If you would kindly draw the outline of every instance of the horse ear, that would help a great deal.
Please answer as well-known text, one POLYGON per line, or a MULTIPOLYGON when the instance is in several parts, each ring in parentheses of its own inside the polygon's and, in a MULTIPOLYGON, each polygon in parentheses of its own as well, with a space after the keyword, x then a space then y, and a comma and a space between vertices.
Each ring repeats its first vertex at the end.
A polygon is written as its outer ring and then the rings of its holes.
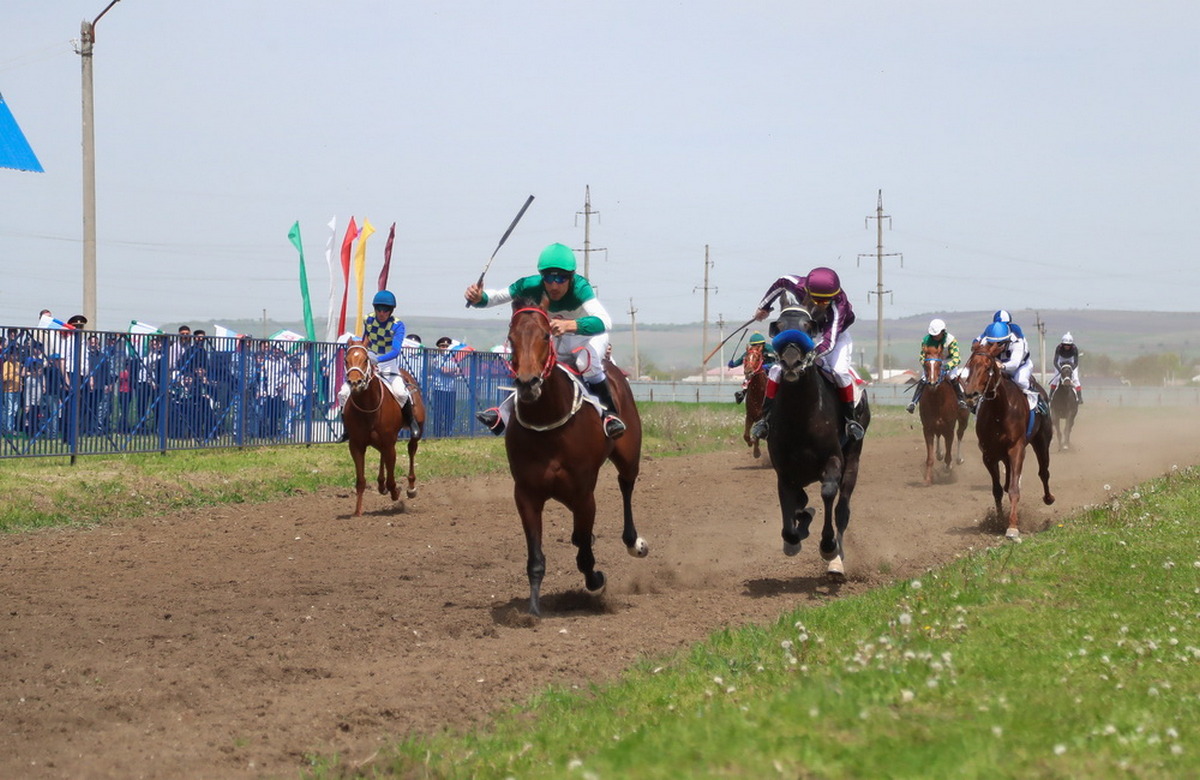
POLYGON ((550 302, 547 295, 543 294, 539 303, 539 307, 544 310, 548 311, 550 302))

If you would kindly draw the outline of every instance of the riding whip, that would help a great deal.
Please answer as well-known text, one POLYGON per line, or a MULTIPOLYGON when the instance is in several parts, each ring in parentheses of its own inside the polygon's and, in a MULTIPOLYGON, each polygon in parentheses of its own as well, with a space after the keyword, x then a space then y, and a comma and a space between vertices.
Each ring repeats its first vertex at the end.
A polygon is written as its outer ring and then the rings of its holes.
POLYGON ((729 339, 755 322, 757 318, 753 317, 733 331, 727 336, 706 356, 702 362, 702 365, 706 365, 709 360, 722 348, 729 339))
MULTIPOLYGON (((534 195, 530 194, 527 199, 500 239, 495 249, 486 264, 478 279, 477 284, 482 287, 485 276, 495 256, 506 241, 534 199, 534 195)), ((469 308, 472 304, 468 301, 465 305, 469 308)))

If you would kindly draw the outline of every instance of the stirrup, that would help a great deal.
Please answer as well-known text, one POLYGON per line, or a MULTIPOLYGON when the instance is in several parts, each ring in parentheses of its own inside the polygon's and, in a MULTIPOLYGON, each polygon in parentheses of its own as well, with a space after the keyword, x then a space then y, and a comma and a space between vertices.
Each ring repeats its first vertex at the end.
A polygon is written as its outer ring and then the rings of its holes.
POLYGON ((865 430, 857 420, 846 418, 846 435, 850 438, 857 440, 862 440, 865 435, 865 430))
POLYGON ((744 390, 740 390, 735 392, 735 402, 739 404, 744 400, 745 395, 746 391, 744 390))
POLYGON ((914 413, 916 406, 916 402, 910 402, 906 408, 907 413, 912 414, 914 413))
POLYGON ((504 432, 505 426, 500 416, 498 408, 490 408, 476 413, 476 418, 480 423, 486 427, 495 435, 500 435, 504 432))
POLYGON ((626 425, 616 415, 608 414, 603 421, 604 430, 607 437, 614 440, 620 437, 626 430, 626 425))
POLYGON ((758 420, 752 425, 750 433, 752 437, 762 440, 767 438, 769 431, 769 425, 766 419, 763 418, 758 420))

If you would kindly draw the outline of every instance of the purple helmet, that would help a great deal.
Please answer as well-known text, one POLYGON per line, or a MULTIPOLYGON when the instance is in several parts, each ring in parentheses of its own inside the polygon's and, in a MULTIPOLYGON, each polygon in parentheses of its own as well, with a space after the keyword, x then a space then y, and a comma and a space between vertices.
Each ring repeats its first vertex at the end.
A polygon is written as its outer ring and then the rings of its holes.
POLYGON ((839 275, 832 269, 825 267, 818 267, 810 271, 806 278, 806 288, 810 296, 817 298, 830 298, 838 294, 841 290, 839 275))

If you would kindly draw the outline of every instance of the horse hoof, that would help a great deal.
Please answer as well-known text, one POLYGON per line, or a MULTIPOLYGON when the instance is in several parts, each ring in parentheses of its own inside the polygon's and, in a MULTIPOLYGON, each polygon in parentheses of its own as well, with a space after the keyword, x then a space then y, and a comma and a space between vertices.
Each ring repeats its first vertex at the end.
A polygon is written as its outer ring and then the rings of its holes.
POLYGON ((410 488, 406 490, 406 494, 408 498, 415 498, 417 495, 417 488, 410 488))
POLYGON ((839 555, 828 562, 826 574, 826 579, 831 582, 836 583, 841 583, 845 582, 844 563, 843 557, 839 555))
POLYGON ((1046 505, 1052 505, 1055 501, 1055 497, 1051 494, 1046 494, 1043 499, 1043 500, 1046 505))
POLYGON ((797 555, 801 550, 801 543, 798 542, 793 544, 785 541, 783 543, 783 551, 786 556, 793 557, 797 555))
POLYGON ((639 537, 632 546, 627 547, 627 551, 632 557, 639 558, 643 558, 647 557, 649 550, 648 544, 643 538, 639 537))
POLYGON ((1020 533, 1018 528, 1011 527, 1006 530, 1005 538, 1016 541, 1020 541, 1020 533))
POLYGON ((595 571, 592 577, 585 577, 585 587, 590 595, 595 596, 599 596, 604 593, 606 586, 606 578, 602 571, 595 571), (586 582, 590 579, 597 583, 594 588, 586 582))

